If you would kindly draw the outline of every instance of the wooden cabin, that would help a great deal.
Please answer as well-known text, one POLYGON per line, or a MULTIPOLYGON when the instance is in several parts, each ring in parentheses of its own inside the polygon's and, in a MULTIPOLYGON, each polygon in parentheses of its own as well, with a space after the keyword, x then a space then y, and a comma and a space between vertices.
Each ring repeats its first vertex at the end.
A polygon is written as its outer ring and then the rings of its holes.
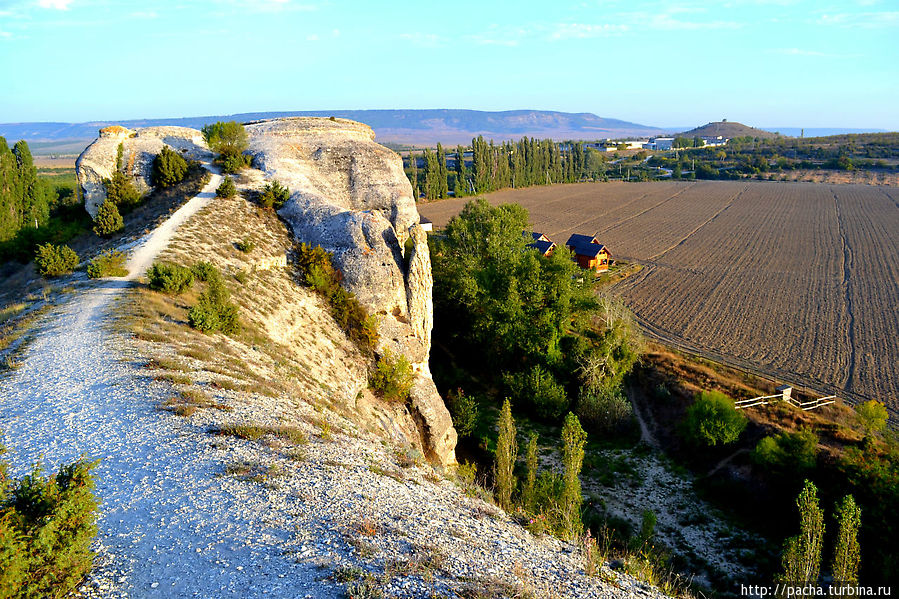
POLYGON ((528 247, 537 251, 544 257, 551 255, 555 249, 556 244, 543 234, 535 232, 530 233, 534 242, 528 244, 528 247))
POLYGON ((608 271, 611 262, 611 256, 609 251, 605 245, 600 243, 595 237, 577 234, 572 234, 568 240, 566 246, 572 254, 573 258, 581 268, 594 270, 598 272, 608 271))

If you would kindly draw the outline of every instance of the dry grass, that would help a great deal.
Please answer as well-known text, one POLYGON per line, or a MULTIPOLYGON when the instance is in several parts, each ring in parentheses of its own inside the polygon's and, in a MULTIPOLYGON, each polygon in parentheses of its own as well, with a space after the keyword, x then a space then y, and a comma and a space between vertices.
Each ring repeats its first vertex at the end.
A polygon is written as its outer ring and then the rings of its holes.
POLYGON ((267 436, 272 436, 299 445, 308 443, 308 436, 300 429, 296 427, 283 425, 276 426, 249 424, 227 424, 209 431, 215 434, 235 437, 250 440, 259 440, 267 436))
POLYGON ((215 409, 228 412, 233 409, 229 406, 217 401, 209 394, 204 391, 192 388, 181 391, 178 396, 170 398, 158 405, 159 409, 172 412, 180 416, 188 417, 200 409, 215 409))

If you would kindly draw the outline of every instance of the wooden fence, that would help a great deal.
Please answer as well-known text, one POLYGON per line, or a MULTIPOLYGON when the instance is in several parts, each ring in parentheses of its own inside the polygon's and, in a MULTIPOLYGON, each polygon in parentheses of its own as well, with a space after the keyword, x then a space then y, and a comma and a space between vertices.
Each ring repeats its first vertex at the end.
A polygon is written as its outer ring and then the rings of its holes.
POLYGON ((792 397, 788 392, 784 392, 776 394, 737 401, 735 401, 735 409, 743 409, 760 405, 768 405, 779 401, 783 401, 791 405, 804 411, 812 410, 827 405, 834 404, 838 396, 832 395, 804 402, 792 397))

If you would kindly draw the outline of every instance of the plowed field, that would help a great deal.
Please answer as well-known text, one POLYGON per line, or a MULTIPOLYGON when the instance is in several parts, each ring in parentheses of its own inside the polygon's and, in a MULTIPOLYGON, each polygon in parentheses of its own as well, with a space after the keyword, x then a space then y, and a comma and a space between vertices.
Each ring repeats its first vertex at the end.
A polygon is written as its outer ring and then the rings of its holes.
MULTIPOLYGON (((616 285, 615 291, 625 299, 649 334, 717 359, 824 393, 834 393, 852 402, 874 397, 889 404, 894 413, 899 413, 899 193, 888 187, 751 182, 668 182, 632 184, 616 183, 562 185, 496 192, 487 198, 492 204, 517 202, 529 210, 534 228, 562 245, 571 233, 595 234, 617 258, 642 262, 647 268, 616 285)), ((450 200, 418 206, 439 227, 460 210, 465 200, 450 200)))

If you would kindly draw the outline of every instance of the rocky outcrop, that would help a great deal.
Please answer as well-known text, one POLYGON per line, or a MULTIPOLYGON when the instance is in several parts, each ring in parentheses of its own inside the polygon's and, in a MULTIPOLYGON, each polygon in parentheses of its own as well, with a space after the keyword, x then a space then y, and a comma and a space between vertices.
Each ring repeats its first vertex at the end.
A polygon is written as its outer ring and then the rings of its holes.
POLYGON ((291 198, 280 211, 298 241, 320 246, 333 253, 335 262, 344 274, 343 284, 371 311, 379 316, 379 350, 404 353, 413 365, 415 380, 409 406, 421 434, 423 447, 432 459, 452 464, 457 437, 448 412, 434 385, 428 366, 432 320, 432 276, 426 234, 421 230, 411 187, 403 171, 401 157, 374 142, 374 132, 366 125, 341 119, 293 118, 261 122, 247 126, 255 166, 265 172, 266 179, 279 181, 291 190, 291 198))
POLYGON ((110 126, 100 130, 98 139, 85 149, 76 161, 76 172, 87 212, 94 218, 99 207, 107 197, 103 180, 111 177, 116 169, 119 145, 123 147, 121 167, 126 176, 130 177, 139 191, 143 193, 152 189, 150 178, 153 160, 166 144, 180 153, 188 160, 208 160, 212 157, 201 132, 190 128, 170 126, 152 127, 134 130, 118 126, 110 126))

